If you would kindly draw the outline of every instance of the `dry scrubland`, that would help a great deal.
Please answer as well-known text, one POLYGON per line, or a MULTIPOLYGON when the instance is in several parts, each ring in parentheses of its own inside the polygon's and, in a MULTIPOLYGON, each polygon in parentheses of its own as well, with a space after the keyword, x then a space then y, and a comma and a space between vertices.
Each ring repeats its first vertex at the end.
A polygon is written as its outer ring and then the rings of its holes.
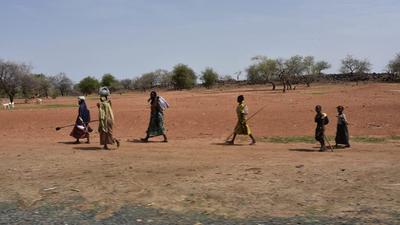
MULTIPOLYGON (((121 148, 115 151, 104 151, 99 149, 97 133, 93 133, 91 144, 72 145, 69 128, 56 132, 54 127, 74 122, 76 115, 75 99, 71 97, 45 101, 43 105, 17 104, 14 111, 0 111, 0 158, 0 203, 14 203, 19 209, 28 210, 48 204, 54 207, 67 199, 80 199, 76 202, 72 200, 67 207, 80 211, 94 210, 97 220, 107 218, 126 205, 144 205, 149 208, 166 209, 180 213, 197 213, 243 219, 256 218, 304 216, 360 219, 399 222, 400 202, 400 101, 400 84, 363 84, 358 86, 348 85, 317 85, 310 88, 301 87, 284 94, 264 86, 252 86, 224 89, 160 92, 169 101, 172 107, 166 111, 166 124, 170 143, 160 143, 157 139, 147 144, 137 143, 132 140, 143 136, 148 122, 148 93, 133 93, 111 96, 116 120, 115 135, 123 140, 121 148), (334 136, 336 119, 335 105, 341 104, 346 107, 346 114, 351 124, 350 129, 353 148, 349 150, 340 149, 332 153, 319 153, 317 146, 312 140, 314 130, 313 109, 316 104, 321 104, 331 120, 327 133, 334 136), (237 146, 227 146, 222 144, 235 125, 235 102, 237 94, 244 94, 251 113, 266 104, 266 109, 249 123, 258 141, 257 145, 248 147, 246 138, 240 138, 237 146)), ((96 99, 93 95, 88 101, 93 118, 97 118, 96 99)), ((97 130, 97 124, 93 122, 92 126, 97 130)))

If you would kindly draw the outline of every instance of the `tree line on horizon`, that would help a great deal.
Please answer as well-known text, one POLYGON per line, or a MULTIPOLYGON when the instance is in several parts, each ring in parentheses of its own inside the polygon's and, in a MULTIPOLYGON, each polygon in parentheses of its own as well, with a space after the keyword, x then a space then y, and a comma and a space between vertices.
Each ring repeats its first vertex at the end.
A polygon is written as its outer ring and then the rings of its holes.
MULTIPOLYGON (((211 88, 218 83, 233 82, 240 80, 234 79, 232 75, 221 76, 211 67, 206 68, 198 75, 188 65, 182 64, 178 64, 170 71, 159 69, 152 72, 145 73, 135 78, 118 80, 114 75, 107 73, 99 80, 92 76, 87 76, 75 84, 65 73, 60 73, 55 75, 35 74, 31 72, 31 67, 23 63, 17 63, 0 59, 0 97, 7 97, 12 103, 15 97, 19 97, 27 99, 36 97, 55 98, 59 96, 78 95, 89 95, 97 92, 99 87, 106 86, 113 92, 135 90, 145 91, 154 88, 174 89, 177 90, 190 89, 196 86, 198 78, 201 80, 203 86, 207 88, 211 88)), ((323 71, 328 69, 332 66, 327 62, 322 60, 318 61, 312 56, 304 56, 296 55, 287 59, 279 58, 272 58, 264 56, 256 56, 251 59, 252 63, 246 69, 246 83, 251 84, 271 84, 274 91, 277 84, 282 84, 283 90, 292 89, 292 84, 299 83, 304 83, 308 86, 315 81, 316 77, 324 75, 323 71)), ((341 62, 339 73, 354 77, 371 72, 371 63, 366 59, 358 59, 348 54, 341 62)), ((400 81, 400 52, 387 64, 387 73, 393 75, 395 81, 400 81)), ((236 74, 238 78, 241 72, 236 74)))

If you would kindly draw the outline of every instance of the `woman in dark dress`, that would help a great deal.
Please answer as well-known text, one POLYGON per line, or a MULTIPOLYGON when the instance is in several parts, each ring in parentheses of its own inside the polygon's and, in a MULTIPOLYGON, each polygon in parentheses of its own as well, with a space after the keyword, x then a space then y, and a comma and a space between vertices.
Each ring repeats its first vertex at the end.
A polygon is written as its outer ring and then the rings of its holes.
POLYGON ((338 117, 337 125, 337 129, 335 141, 336 143, 336 147, 340 146, 338 145, 343 145, 347 148, 351 147, 350 146, 349 142, 349 138, 348 123, 345 114, 343 113, 344 109, 344 107, 342 106, 338 106, 337 108, 338 114, 337 119, 338 117))
POLYGON ((162 135, 164 139, 163 142, 169 142, 165 133, 164 122, 164 118, 163 109, 160 104, 160 98, 155 91, 152 91, 150 95, 149 101, 151 106, 151 110, 150 119, 148 127, 146 134, 146 137, 141 139, 144 142, 148 142, 149 138, 158 136, 162 135))
POLYGON ((90 119, 90 113, 86 106, 85 97, 81 95, 78 99, 79 107, 78 114, 75 125, 70 135, 71 136, 75 138, 76 138, 76 142, 73 143, 78 144, 80 143, 79 139, 83 139, 86 138, 87 142, 85 143, 90 143, 89 133, 93 131, 92 130, 89 125, 90 119))

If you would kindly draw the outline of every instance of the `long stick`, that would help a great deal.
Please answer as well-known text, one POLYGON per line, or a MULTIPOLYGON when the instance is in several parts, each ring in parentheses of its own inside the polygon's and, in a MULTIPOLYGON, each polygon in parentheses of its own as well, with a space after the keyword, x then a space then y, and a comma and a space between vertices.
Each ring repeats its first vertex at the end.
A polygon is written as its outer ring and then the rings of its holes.
MULTIPOLYGON (((54 128, 57 130, 55 131, 57 131, 67 127, 75 126, 75 124, 72 124, 68 125, 54 128)), ((89 121, 92 122, 96 122, 100 120, 91 120, 93 121, 89 121)))
MULTIPOLYGON (((260 112, 268 105, 264 105, 264 106, 259 109, 259 110, 254 113, 248 118, 244 121, 247 122, 260 112)), ((226 141, 228 141, 234 133, 236 131, 233 131, 226 139, 226 141)))
POLYGON ((332 153, 334 151, 332 146, 331 145, 327 136, 325 134, 324 137, 328 144, 330 149, 331 149, 332 153))

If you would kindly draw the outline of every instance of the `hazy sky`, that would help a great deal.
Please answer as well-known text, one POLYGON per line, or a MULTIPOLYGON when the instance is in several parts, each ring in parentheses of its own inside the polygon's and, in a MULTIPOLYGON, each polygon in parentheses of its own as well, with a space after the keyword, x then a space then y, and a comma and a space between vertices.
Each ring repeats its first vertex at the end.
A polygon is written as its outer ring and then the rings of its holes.
POLYGON ((64 72, 76 81, 88 75, 99 77, 105 73, 111 73, 120 78, 129 78, 160 68, 171 70, 178 63, 188 64, 198 73, 206 67, 211 66, 221 74, 232 74, 247 67, 250 63, 250 58, 256 55, 264 55, 272 57, 288 57, 296 54, 305 55, 313 55, 317 58, 329 61, 333 67, 329 72, 336 72, 339 67, 340 59, 349 54, 370 60, 374 71, 379 72, 383 71, 387 63, 400 49, 400 0, 229 0, 41 0, 0 0, 0 58, 29 63, 34 67, 33 71, 48 74, 64 72))

